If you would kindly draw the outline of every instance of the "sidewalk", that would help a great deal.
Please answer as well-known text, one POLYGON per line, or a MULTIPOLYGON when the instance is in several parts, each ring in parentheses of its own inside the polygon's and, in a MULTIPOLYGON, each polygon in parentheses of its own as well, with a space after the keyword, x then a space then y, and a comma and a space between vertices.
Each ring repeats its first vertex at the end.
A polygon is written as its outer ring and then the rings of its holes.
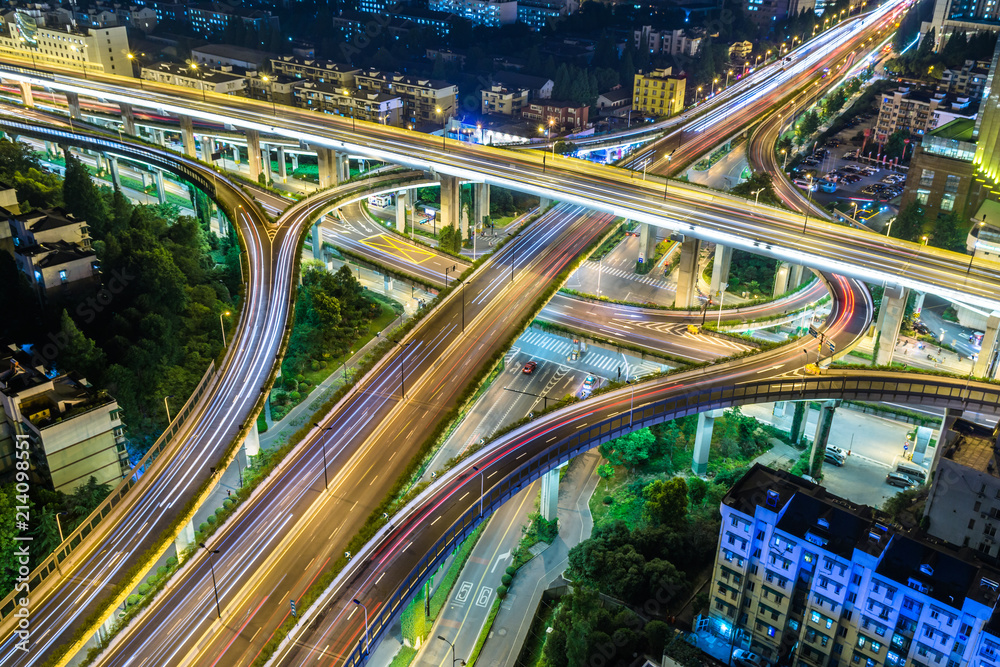
MULTIPOLYGON (((929 343, 924 343, 913 338, 901 335, 897 340, 893 361, 917 368, 946 371, 960 375, 968 375, 972 373, 975 363, 966 355, 961 355, 961 361, 958 354, 929 343), (918 345, 923 345, 923 349, 919 349, 918 345)), ((869 354, 873 354, 873 339, 869 337, 864 337, 855 350, 869 354)), ((848 360, 858 363, 872 363, 856 357, 848 360)))

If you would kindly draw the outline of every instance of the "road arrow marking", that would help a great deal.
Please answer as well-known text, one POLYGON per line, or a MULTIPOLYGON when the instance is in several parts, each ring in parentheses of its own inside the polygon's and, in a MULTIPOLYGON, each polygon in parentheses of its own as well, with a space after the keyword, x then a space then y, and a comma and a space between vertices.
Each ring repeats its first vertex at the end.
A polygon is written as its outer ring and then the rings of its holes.
POLYGON ((491 573, 494 573, 497 567, 501 562, 507 560, 511 555, 510 549, 504 553, 498 555, 495 563, 491 570, 491 573))

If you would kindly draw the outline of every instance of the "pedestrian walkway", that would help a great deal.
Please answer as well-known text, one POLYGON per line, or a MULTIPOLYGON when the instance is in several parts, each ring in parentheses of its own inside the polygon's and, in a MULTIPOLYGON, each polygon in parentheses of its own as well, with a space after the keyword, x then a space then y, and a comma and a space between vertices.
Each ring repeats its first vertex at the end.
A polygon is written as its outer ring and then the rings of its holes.
MULTIPOLYGON (((627 367, 629 377, 641 377, 662 371, 662 365, 633 359, 631 364, 621 356, 588 344, 586 353, 579 360, 581 364, 585 364, 598 372, 610 374, 617 371, 620 367, 627 367)), ((568 356, 577 346, 566 338, 532 329, 528 329, 518 340, 519 344, 530 344, 561 356, 568 356)))
POLYGON ((604 266, 602 262, 597 262, 588 259, 583 264, 587 269, 620 278, 630 280, 673 292, 676 291, 676 284, 663 279, 659 279, 652 276, 652 274, 643 275, 628 271, 619 268, 604 266))

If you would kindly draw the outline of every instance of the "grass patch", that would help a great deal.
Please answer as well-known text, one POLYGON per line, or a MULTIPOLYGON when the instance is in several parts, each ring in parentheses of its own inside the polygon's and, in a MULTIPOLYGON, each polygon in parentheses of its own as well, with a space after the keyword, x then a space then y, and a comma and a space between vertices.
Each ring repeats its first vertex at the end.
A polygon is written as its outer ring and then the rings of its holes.
POLYGON ((417 649, 403 645, 393 658, 388 667, 408 667, 416 657, 417 653, 417 649))

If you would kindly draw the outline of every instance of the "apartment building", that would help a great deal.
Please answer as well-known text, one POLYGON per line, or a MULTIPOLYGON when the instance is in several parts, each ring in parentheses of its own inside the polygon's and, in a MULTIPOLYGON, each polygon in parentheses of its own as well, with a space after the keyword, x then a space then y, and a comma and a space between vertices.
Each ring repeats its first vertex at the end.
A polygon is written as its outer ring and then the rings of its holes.
POLYGON ((799 15, 803 12, 816 12, 816 0, 747 0, 745 7, 750 19, 758 25, 769 24, 799 15))
POLYGON ((418 126, 422 124, 442 124, 456 113, 458 90, 457 86, 444 81, 372 69, 362 69, 354 73, 356 87, 360 91, 370 93, 380 93, 401 98, 403 123, 418 126))
POLYGON ((497 27, 514 23, 518 21, 518 0, 429 0, 428 8, 434 11, 444 12, 455 15, 468 20, 474 24, 490 27, 497 27))
POLYGON ((246 89, 246 75, 233 71, 231 67, 224 67, 218 70, 213 69, 193 68, 172 63, 161 62, 148 67, 143 67, 141 74, 143 79, 180 86, 197 90, 225 94, 242 95, 246 89))
POLYGON ((343 88, 355 88, 354 76, 361 68, 325 60, 310 59, 293 56, 281 56, 283 57, 270 59, 272 73, 286 75, 290 77, 323 83, 328 83, 343 88))
POLYGON ((686 78, 682 76, 673 76, 671 68, 664 68, 645 73, 641 71, 635 75, 634 80, 632 106, 635 111, 657 117, 665 117, 675 115, 683 109, 685 96, 686 78))
POLYGON ((239 68, 247 70, 257 70, 272 59, 277 57, 277 54, 255 49, 221 44, 207 44, 191 50, 191 58, 201 66, 205 66, 209 69, 220 69, 226 67, 239 68))
POLYGON ((525 88, 529 90, 531 99, 535 100, 551 98, 554 87, 554 81, 546 78, 509 71, 501 71, 493 74, 491 78, 492 82, 509 89, 525 88))
POLYGON ((517 22, 525 24, 533 31, 539 31, 575 11, 579 5, 575 0, 517 0, 517 22))
POLYGON ((231 24, 241 22, 246 29, 256 31, 261 34, 270 34, 272 29, 280 29, 280 19, 267 10, 246 9, 223 3, 215 2, 188 4, 188 19, 195 33, 203 37, 222 32, 231 24))
POLYGON ((980 61, 966 60, 961 68, 944 69, 938 87, 938 91, 952 94, 959 97, 967 97, 973 100, 981 100, 989 72, 990 63, 986 61, 980 61))
POLYGON ((644 26, 633 31, 633 44, 637 50, 644 50, 652 55, 683 55, 693 57, 699 52, 703 39, 702 31, 690 31, 685 29, 665 30, 655 30, 650 26, 644 26))
POLYGON ((343 88, 331 83, 305 81, 297 84, 292 91, 296 105, 323 112, 376 123, 397 126, 403 125, 403 102, 399 95, 361 91, 351 88, 343 88))
POLYGON ((1000 571, 978 560, 970 549, 953 548, 937 540, 890 525, 878 510, 858 505, 828 493, 823 487, 783 472, 756 465, 723 498, 719 547, 713 573, 709 616, 697 619, 696 630, 712 634, 736 648, 750 649, 772 662, 799 667, 932 667, 994 667, 1000 659, 1000 615, 996 615, 1000 571))
POLYGON ((912 134, 922 135, 953 120, 960 118, 974 118, 978 109, 978 104, 973 102, 967 97, 960 97, 941 92, 906 87, 902 87, 892 93, 883 95, 878 118, 875 128, 876 141, 883 143, 896 131, 907 131, 912 134))
POLYGON ((549 128, 552 134, 559 134, 569 132, 577 132, 589 126, 589 106, 566 101, 539 100, 531 102, 521 110, 521 115, 524 120, 537 123, 542 136, 550 135, 549 128))
POLYGON ((481 110, 483 114, 496 114, 511 116, 519 114, 530 98, 530 91, 526 88, 507 88, 498 84, 494 84, 488 89, 481 90, 481 110))
POLYGON ((23 11, 0 11, 0 56, 14 56, 20 58, 30 58, 34 67, 42 69, 50 67, 77 69, 82 73, 105 73, 129 77, 133 76, 131 64, 126 55, 129 51, 129 44, 125 26, 117 26, 102 28, 42 27, 34 17, 23 11))
POLYGON ((975 144, 971 140, 974 123, 973 119, 958 119, 926 134, 914 149, 900 205, 901 210, 914 202, 919 205, 925 217, 935 219, 943 214, 956 213, 963 221, 981 202, 984 191, 975 180, 973 162, 975 144))
POLYGON ((31 446, 33 470, 40 479, 50 482, 55 490, 70 494, 92 476, 100 483, 115 484, 130 472, 120 408, 114 398, 96 389, 76 373, 51 374, 36 356, 11 344, 0 345, 0 475, 13 470, 15 443, 19 437, 26 437, 31 446))
POLYGON ((749 58, 753 50, 753 43, 749 41, 740 41, 732 44, 728 50, 729 59, 732 60, 745 61, 749 58))
POLYGON ((935 0, 932 20, 921 25, 921 35, 928 35, 933 29, 935 40, 935 51, 939 49, 954 32, 970 34, 987 31, 997 32, 1000 28, 1000 7, 995 0, 935 0))

